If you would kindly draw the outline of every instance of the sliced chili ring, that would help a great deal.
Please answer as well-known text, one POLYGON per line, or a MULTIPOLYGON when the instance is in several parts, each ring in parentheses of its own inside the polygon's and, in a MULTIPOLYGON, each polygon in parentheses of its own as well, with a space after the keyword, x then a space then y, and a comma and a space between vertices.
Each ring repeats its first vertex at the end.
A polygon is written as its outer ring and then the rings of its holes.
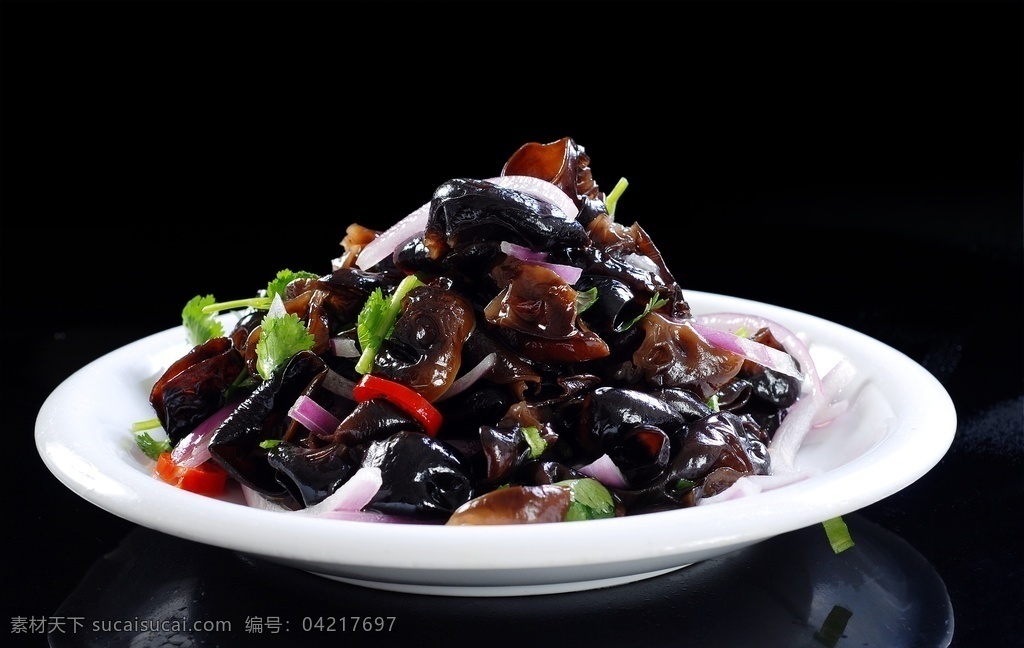
POLYGON ((162 480, 179 488, 203 495, 217 495, 223 492, 226 486, 227 478, 227 472, 219 464, 209 461, 195 467, 186 468, 175 463, 170 452, 163 452, 158 458, 155 472, 162 480))
POLYGON ((416 391, 397 382, 372 374, 365 374, 354 388, 353 394, 356 401, 361 402, 380 397, 385 399, 397 406, 414 418, 420 423, 429 436, 435 436, 440 428, 442 420, 442 415, 429 401, 416 391))

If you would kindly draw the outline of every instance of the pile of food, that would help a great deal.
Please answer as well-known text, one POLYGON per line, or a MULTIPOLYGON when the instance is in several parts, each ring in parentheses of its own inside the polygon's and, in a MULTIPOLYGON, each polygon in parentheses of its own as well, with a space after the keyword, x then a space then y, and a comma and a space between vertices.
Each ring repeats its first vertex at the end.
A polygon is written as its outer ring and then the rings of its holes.
POLYGON ((440 185, 425 204, 384 232, 350 224, 339 255, 325 272, 282 270, 251 297, 227 303, 199 294, 182 311, 191 349, 158 378, 149 397, 166 440, 138 431, 139 445, 157 460, 157 473, 166 480, 198 492, 212 492, 235 480, 251 505, 340 518, 450 525, 555 522, 641 514, 683 508, 718 498, 743 478, 793 475, 792 456, 807 430, 839 412, 802 341, 785 327, 753 314, 694 314, 660 252, 642 227, 617 223, 615 209, 624 181, 607 194, 596 185, 585 149, 567 137, 551 143, 526 143, 512 154, 497 177, 483 179, 455 178, 440 185))

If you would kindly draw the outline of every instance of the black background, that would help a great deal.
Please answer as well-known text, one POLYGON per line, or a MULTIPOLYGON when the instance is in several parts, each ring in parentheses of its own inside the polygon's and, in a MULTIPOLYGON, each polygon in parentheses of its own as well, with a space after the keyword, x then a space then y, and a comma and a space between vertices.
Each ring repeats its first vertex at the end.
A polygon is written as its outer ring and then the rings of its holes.
POLYGON ((587 150, 596 181, 607 191, 623 176, 630 182, 616 220, 641 223, 659 246, 683 288, 745 297, 812 313, 875 337, 912 357, 940 380, 958 407, 958 433, 949 454, 919 482, 862 512, 864 517, 901 537, 934 566, 949 592, 956 623, 953 646, 1020 645, 1024 634, 1021 535, 1024 392, 1022 337, 1022 4, 1017 2, 363 3, 8 3, 1 5, 2 247, 3 436, 9 513, 3 577, 5 617, 53 615, 94 563, 136 527, 77 498, 45 470, 32 441, 35 415, 48 393, 83 364, 140 337, 176 326, 184 301, 201 291, 225 299, 249 295, 283 267, 325 273, 350 222, 382 229, 428 200, 434 187, 453 176, 490 177, 522 143, 572 137, 587 150))

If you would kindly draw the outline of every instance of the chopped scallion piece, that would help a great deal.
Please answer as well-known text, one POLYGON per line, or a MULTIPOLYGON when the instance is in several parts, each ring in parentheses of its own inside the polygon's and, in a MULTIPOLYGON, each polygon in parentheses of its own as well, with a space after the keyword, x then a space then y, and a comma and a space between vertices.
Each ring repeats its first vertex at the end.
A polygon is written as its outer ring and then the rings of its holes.
POLYGON ((623 176, 616 184, 610 193, 606 195, 605 202, 606 208, 609 215, 614 216, 617 201, 627 187, 629 182, 623 176))
POLYGON ((675 490, 680 494, 684 494, 688 491, 693 489, 696 484, 692 481, 684 479, 679 479, 675 486, 675 490))
POLYGON ((547 443, 544 438, 540 435, 538 428, 531 426, 521 428, 521 431, 530 448, 530 458, 536 458, 542 454, 547 447, 547 443))
POLYGON ((849 619, 853 616, 851 611, 839 605, 835 605, 829 613, 822 625, 820 630, 814 634, 816 640, 828 648, 835 648, 845 632, 849 619))
POLYGON ((596 287, 591 288, 577 293, 576 302, 578 313, 583 313, 593 305, 598 300, 598 292, 596 287))
POLYGON ((134 434, 140 432, 161 427, 161 424, 158 418, 152 418, 134 422, 131 426, 131 430, 134 434))
POLYGON ((855 545, 853 541, 847 526, 841 517, 836 517, 823 522, 824 529, 834 552, 837 554, 850 548, 855 545))

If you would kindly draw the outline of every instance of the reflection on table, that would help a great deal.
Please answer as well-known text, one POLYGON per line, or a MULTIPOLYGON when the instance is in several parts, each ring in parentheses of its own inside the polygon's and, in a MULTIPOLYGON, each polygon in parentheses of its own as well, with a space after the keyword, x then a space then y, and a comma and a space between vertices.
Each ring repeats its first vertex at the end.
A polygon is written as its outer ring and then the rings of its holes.
POLYGON ((419 596, 349 585, 228 550, 190 542, 140 527, 127 534, 120 546, 95 564, 52 617, 63 620, 64 631, 47 633, 51 646, 195 646, 326 645, 398 646, 429 637, 476 645, 521 646, 528 642, 550 645, 607 645, 682 646, 828 647, 832 646, 945 647, 953 640, 953 613, 944 583, 932 567, 905 541, 854 513, 845 517, 856 545, 843 553, 834 555, 820 525, 795 531, 729 554, 640 582, 583 592, 522 597, 478 598, 419 596))

